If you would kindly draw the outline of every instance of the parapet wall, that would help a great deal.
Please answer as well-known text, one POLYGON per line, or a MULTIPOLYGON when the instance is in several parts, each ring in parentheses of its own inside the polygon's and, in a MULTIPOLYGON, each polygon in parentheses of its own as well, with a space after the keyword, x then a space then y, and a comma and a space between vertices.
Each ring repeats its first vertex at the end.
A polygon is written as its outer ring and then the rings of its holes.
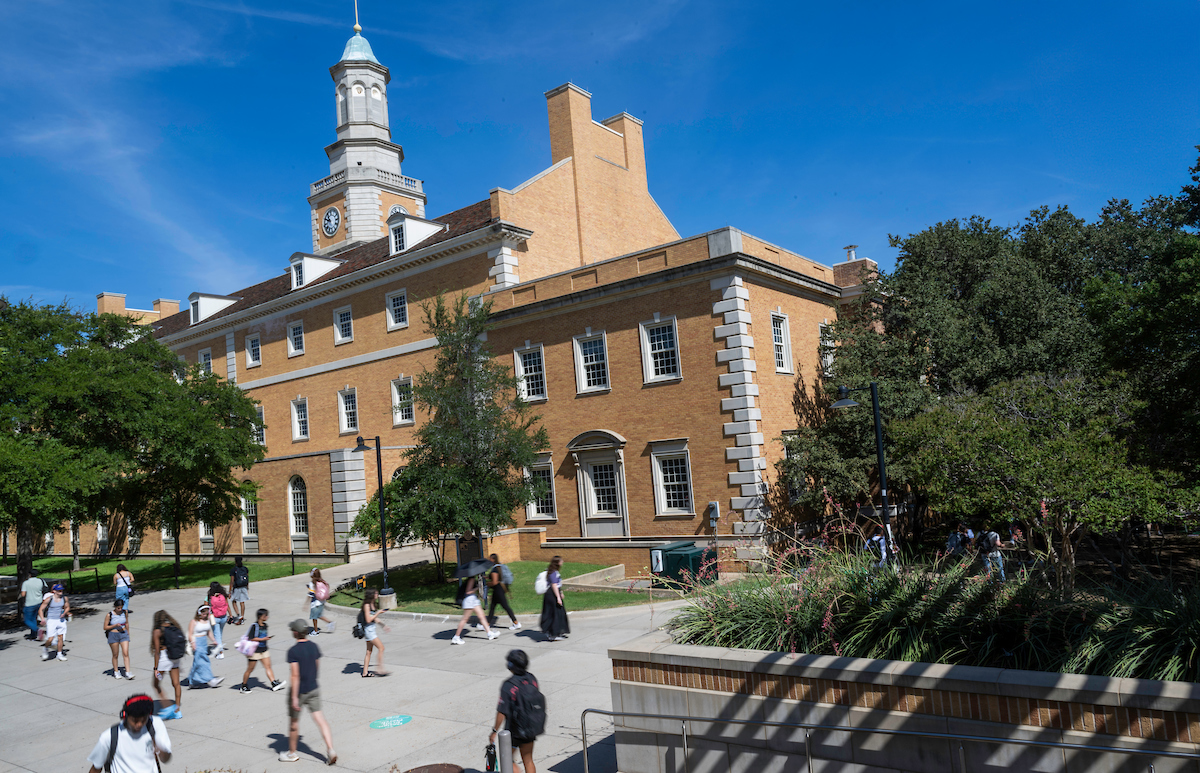
MULTIPOLYGON (((1000 743, 962 742, 968 772, 1012 770, 1047 771, 1150 771, 1200 771, 1200 685, 1024 671, 676 645, 665 632, 656 632, 608 651, 613 664, 613 711, 815 724, 1044 741, 1188 753, 1191 759, 1040 748, 1000 743)), ((813 731, 807 751, 804 730, 689 722, 688 770, 715 773, 768 770, 807 770, 806 752, 811 751, 813 770, 882 773, 944 773, 961 770, 959 741, 831 730, 813 731)), ((680 721, 617 718, 616 736, 618 769, 624 773, 671 773, 682 769, 680 721)))

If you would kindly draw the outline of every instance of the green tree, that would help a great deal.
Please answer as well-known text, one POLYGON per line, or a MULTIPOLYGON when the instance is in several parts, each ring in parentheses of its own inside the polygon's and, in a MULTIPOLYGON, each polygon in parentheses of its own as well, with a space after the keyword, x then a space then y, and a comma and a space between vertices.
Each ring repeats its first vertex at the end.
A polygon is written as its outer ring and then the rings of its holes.
MULTIPOLYGON (((460 296, 450 302, 441 294, 423 305, 424 323, 438 342, 433 368, 415 377, 412 401, 429 415, 416 432, 417 446, 406 453, 407 468, 383 489, 389 539, 419 539, 432 547, 440 570, 439 540, 443 534, 486 534, 514 525, 513 512, 542 493, 526 472, 549 443, 548 435, 519 393, 519 385, 510 368, 495 359, 486 343, 491 305, 460 296)), ((355 531, 379 541, 378 497, 361 510, 354 524, 355 531)))

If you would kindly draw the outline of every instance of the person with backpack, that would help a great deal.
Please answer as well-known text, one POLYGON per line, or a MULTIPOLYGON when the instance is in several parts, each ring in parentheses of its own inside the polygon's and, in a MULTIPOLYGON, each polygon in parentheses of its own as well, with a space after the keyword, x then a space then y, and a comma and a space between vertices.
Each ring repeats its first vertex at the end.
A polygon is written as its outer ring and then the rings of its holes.
POLYGON ((21 607, 24 625, 31 630, 26 639, 35 640, 39 637, 38 613, 48 589, 45 582, 38 577, 37 569, 32 569, 28 578, 21 584, 18 602, 21 607))
POLYGON ((1001 550, 1005 546, 998 533, 985 527, 979 535, 976 541, 979 554, 983 559, 989 574, 995 580, 998 576, 998 580, 1001 584, 1006 581, 1001 550))
POLYGON ((366 645, 366 652, 361 676, 365 678, 386 675, 390 673, 384 669, 383 656, 385 648, 377 633, 377 621, 384 610, 378 608, 378 592, 373 589, 367 589, 364 593, 364 600, 357 619, 356 630, 363 634, 355 637, 365 639, 366 645), (369 667, 373 648, 377 651, 377 668, 373 673, 369 667))
POLYGON ((48 660, 53 656, 52 648, 56 647, 58 661, 67 661, 63 648, 67 626, 70 615, 70 603, 64 592, 64 586, 60 583, 55 583, 49 595, 45 596, 41 603, 38 613, 38 620, 46 629, 46 636, 43 644, 44 650, 42 657, 43 661, 48 660))
POLYGON ((150 649, 154 662, 152 685, 163 705, 157 715, 165 720, 182 718, 181 706, 180 663, 187 653, 187 639, 181 627, 169 613, 164 610, 159 610, 154 614, 150 649), (168 701, 163 692, 161 682, 168 674, 174 689, 174 702, 168 701))
POLYGON ((120 716, 121 721, 101 733, 95 746, 87 759, 91 766, 89 773, 161 773, 160 762, 169 762, 172 754, 171 742, 164 723, 159 717, 153 716, 153 699, 144 693, 131 696, 124 702, 120 716))
POLYGON ((135 580, 134 576, 123 563, 117 565, 113 578, 115 589, 115 598, 124 602, 124 607, 127 612, 131 611, 129 602, 134 592, 133 585, 135 580))
POLYGON ((545 573, 544 591, 541 584, 536 587, 543 595, 543 603, 540 621, 541 630, 548 636, 548 641, 554 642, 567 637, 570 631, 569 623, 563 595, 561 572, 563 561, 560 556, 553 556, 545 573))
POLYGON ((492 629, 488 623, 480 598, 479 591, 480 581, 479 577, 469 577, 462 585, 463 598, 461 602, 463 612, 454 635, 451 640, 451 645, 461 645, 463 641, 461 634, 471 615, 475 615, 485 631, 489 640, 497 638, 500 634, 492 629))
POLYGON ((336 621, 331 620, 323 615, 325 603, 329 598, 331 590, 329 584, 323 580, 319 569, 313 568, 310 572, 310 581, 307 586, 309 607, 309 618, 311 622, 312 630, 311 635, 317 635, 321 632, 318 626, 318 621, 327 622, 327 633, 334 633, 336 626, 336 621))
POLYGON ((122 599, 118 598, 114 601, 113 608, 106 616, 103 626, 112 654, 113 674, 114 678, 131 680, 135 678, 130 668, 128 621, 129 612, 124 609, 124 603, 122 599), (123 654, 124 662, 124 673, 118 668, 118 654, 123 654))
POLYGON ((524 773, 536 773, 533 757, 535 739, 544 732, 546 716, 546 703, 544 695, 540 692, 536 678, 528 672, 529 658, 523 650, 513 649, 506 655, 506 665, 511 674, 501 687, 497 712, 489 738, 489 743, 494 743, 496 734, 503 728, 511 732, 512 746, 519 751, 524 768, 524 773))
POLYGON ((212 618, 214 623, 213 634, 217 645, 214 655, 215 659, 224 659, 223 630, 229 619, 229 608, 228 597, 224 588, 214 580, 210 585, 207 595, 208 604, 212 607, 212 618))
POLYGON ((235 564, 230 574, 230 588, 231 592, 230 599, 233 615, 230 622, 236 625, 242 625, 244 621, 246 603, 249 601, 249 569, 243 565, 243 560, 241 556, 236 556, 235 564))
POLYGON ((269 612, 266 608, 256 610, 256 622, 252 624, 246 635, 247 640, 256 643, 254 650, 247 654, 247 667, 243 677, 240 692, 247 695, 251 691, 248 685, 248 680, 256 665, 259 661, 263 662, 272 692, 284 689, 285 683, 276 679, 272 669, 268 647, 268 641, 271 637, 268 626, 269 612))
POLYGON ((297 619, 288 624, 296 642, 288 651, 287 656, 291 677, 288 705, 289 724, 288 741, 288 751, 280 753, 278 760, 292 763, 301 759, 297 753, 300 715, 303 707, 308 707, 327 747, 326 765, 336 765, 337 755, 333 748, 330 728, 323 714, 317 679, 321 654, 319 648, 307 638, 312 629, 304 620, 297 619))
POLYGON ((510 630, 519 630, 521 626, 508 600, 507 595, 514 578, 511 569, 504 564, 500 563, 497 554, 493 553, 488 558, 495 564, 489 571, 487 581, 491 594, 491 598, 487 617, 489 624, 494 625, 498 619, 495 613, 497 604, 501 605, 511 619, 512 623, 509 627, 510 630))

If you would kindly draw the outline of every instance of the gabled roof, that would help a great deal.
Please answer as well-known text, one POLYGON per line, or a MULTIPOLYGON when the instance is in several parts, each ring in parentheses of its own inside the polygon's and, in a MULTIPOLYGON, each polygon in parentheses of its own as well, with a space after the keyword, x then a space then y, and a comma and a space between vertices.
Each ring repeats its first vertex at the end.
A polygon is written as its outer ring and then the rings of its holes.
MULTIPOLYGON (((291 282, 288 274, 281 274, 255 285, 229 294, 241 298, 237 302, 205 319, 204 322, 235 314, 285 296, 293 292, 301 292, 383 262, 396 256, 390 253, 390 239, 386 236, 337 255, 337 259, 345 261, 341 265, 295 291, 291 290, 291 282)), ((405 252, 422 250, 499 221, 491 216, 490 200, 484 200, 434 219, 448 226, 445 230, 415 245, 405 252)), ((159 338, 180 332, 190 327, 190 312, 182 311, 157 321, 154 326, 155 336, 159 338)))

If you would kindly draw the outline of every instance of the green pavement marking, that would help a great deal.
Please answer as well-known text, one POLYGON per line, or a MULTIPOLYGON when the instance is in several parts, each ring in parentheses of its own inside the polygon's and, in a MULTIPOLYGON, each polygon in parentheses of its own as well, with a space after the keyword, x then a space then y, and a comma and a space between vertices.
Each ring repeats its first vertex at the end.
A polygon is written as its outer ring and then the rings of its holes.
POLYGON ((371 722, 369 726, 373 729, 382 729, 400 726, 409 723, 413 717, 406 715, 395 715, 376 720, 371 722))

